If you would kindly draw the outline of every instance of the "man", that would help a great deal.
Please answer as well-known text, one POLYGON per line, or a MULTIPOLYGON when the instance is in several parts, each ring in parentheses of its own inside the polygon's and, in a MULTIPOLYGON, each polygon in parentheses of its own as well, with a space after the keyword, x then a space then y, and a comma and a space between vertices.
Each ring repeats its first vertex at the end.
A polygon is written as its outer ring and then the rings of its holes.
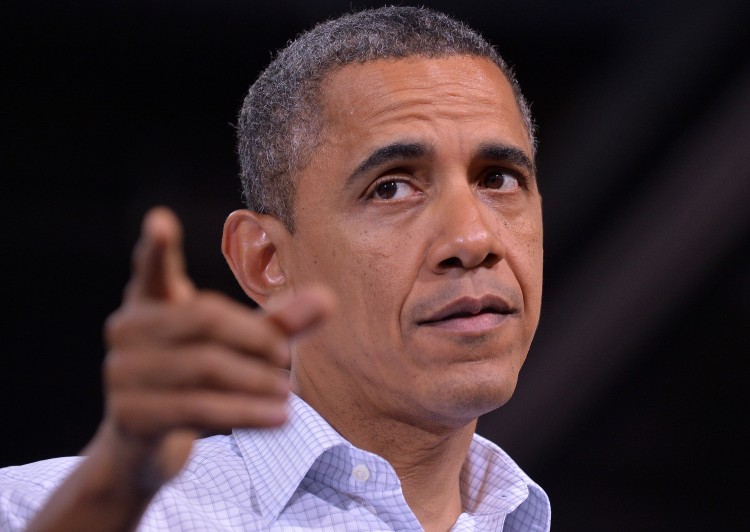
POLYGON ((239 151, 248 210, 235 211, 226 219, 222 250, 240 285, 264 310, 257 313, 219 295, 195 290, 183 269, 178 220, 164 207, 148 212, 134 255, 134 270, 121 307, 106 324, 106 416, 83 457, 46 461, 0 471, 0 522, 4 528, 39 530, 219 530, 548 530, 549 504, 546 495, 497 446, 474 434, 477 417, 504 404, 511 396, 539 319, 542 263, 541 201, 536 182, 532 120, 514 77, 490 45, 465 26, 441 14, 418 8, 392 7, 351 14, 315 27, 282 51, 249 91, 238 124, 239 151), (231 431, 195 441, 201 433, 231 431), (290 374, 278 370, 291 361, 290 374))

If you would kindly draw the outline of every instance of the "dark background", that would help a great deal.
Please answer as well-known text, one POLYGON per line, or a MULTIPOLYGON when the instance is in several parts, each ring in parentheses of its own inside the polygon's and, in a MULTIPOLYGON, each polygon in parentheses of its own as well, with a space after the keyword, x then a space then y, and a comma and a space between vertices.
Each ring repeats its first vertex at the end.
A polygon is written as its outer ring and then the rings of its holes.
MULTIPOLYGON (((747 463, 742 428, 746 423, 750 308, 750 14, 745 1, 470 1, 425 3, 463 19, 483 33, 515 68, 538 121, 541 144, 538 160, 545 211, 545 299, 541 325, 513 401, 480 421, 480 432, 502 445, 549 492, 553 507, 553 530, 740 530, 747 524, 747 463)), ((101 411, 102 322, 119 303, 140 221, 147 207, 161 203, 174 207, 185 223, 189 271, 200 287, 222 290, 244 301, 219 251, 220 231, 227 213, 241 207, 232 122, 248 87, 274 51, 312 23, 373 2, 146 1, 5 2, 0 11, 0 119, 3 302, 0 404, 0 466, 78 453, 95 430, 101 411)))

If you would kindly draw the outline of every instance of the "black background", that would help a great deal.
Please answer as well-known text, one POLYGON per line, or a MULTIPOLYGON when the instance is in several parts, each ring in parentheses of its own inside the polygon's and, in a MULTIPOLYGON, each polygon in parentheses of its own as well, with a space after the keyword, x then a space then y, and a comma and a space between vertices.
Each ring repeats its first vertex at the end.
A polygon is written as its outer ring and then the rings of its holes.
MULTIPOLYGON (((750 75, 747 2, 738 1, 511 1, 424 2, 467 21, 495 44, 516 70, 539 124, 539 168, 545 211, 545 298, 541 325, 513 401, 480 420, 480 432, 502 445, 549 493, 553 506, 553 530, 738 530, 748 523, 745 508, 747 461, 741 429, 746 423, 750 303, 750 75)), ((6 2, 0 10, 1 43, 0 130, 3 331, 0 467, 79 452, 93 433, 101 414, 102 322, 119 304, 142 214, 155 203, 173 207, 185 223, 188 270, 199 286, 223 291, 245 301, 219 251, 220 231, 226 214, 241 206, 232 125, 245 92, 272 52, 313 23, 355 7, 380 5, 374 2, 129 1, 6 2)))

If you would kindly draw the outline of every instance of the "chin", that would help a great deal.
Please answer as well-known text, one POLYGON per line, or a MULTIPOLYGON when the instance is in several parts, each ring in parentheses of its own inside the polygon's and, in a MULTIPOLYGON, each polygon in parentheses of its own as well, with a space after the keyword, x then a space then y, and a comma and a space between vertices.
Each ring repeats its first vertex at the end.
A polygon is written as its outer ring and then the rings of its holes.
POLYGON ((514 393, 517 381, 517 374, 497 373, 483 367, 479 372, 475 371, 464 374, 457 372, 444 379, 433 379, 429 385, 428 400, 429 404, 428 408, 432 411, 436 421, 441 419, 453 426, 462 426, 489 412, 493 411, 508 402, 514 393))

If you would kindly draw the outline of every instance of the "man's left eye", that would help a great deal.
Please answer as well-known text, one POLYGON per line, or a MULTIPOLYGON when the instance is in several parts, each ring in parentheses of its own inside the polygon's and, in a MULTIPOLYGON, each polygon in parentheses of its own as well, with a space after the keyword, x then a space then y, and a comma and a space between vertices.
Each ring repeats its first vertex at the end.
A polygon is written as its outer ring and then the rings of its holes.
POLYGON ((509 172, 501 170, 494 170, 489 172, 480 180, 479 184, 486 188, 496 190, 513 190, 519 187, 519 180, 509 172))

